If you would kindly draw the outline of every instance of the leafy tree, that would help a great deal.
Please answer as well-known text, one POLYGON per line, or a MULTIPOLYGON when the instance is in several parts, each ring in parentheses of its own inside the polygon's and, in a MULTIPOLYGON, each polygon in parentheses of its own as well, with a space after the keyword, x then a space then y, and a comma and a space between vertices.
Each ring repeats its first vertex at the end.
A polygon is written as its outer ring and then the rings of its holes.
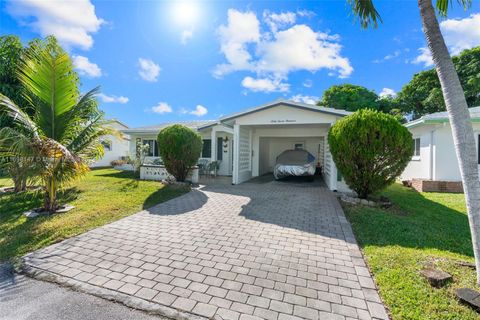
POLYGON ((370 108, 377 109, 377 101, 378 97, 376 93, 361 86, 350 84, 333 85, 324 92, 321 100, 317 105, 350 111, 355 111, 361 109, 370 108))
POLYGON ((104 126, 103 114, 98 110, 95 98, 98 90, 94 89, 80 97, 78 86, 78 77, 74 71, 72 63, 67 53, 52 38, 48 41, 35 43, 21 60, 20 67, 17 72, 19 79, 26 92, 26 99, 33 113, 32 117, 13 101, 4 95, 0 93, 0 115, 6 117, 12 122, 12 126, 0 128, 0 157, 8 157, 12 156, 24 159, 31 159, 36 166, 36 172, 44 184, 45 198, 43 209, 51 213, 58 209, 57 198, 58 189, 77 178, 89 170, 88 165, 89 161, 100 157, 103 153, 103 148, 99 141, 99 137, 110 133, 104 126))
POLYGON ((0 93, 11 98, 16 104, 21 106, 26 104, 23 98, 24 89, 16 74, 20 60, 26 49, 23 46, 18 36, 7 35, 7 36, 0 36, 0 93))
MULTIPOLYGON (((410 82, 404 86, 397 96, 402 109, 406 113, 412 114, 414 119, 418 118, 426 114, 446 110, 440 82, 435 68, 415 74, 410 82)), ((480 106, 480 46, 472 49, 466 50, 459 55, 452 58, 465 94, 468 107, 480 106)))
POLYGON ((202 139, 196 132, 182 125, 172 125, 161 130, 158 136, 158 141, 159 153, 168 172, 174 176, 179 181, 185 181, 189 171, 197 162, 200 156, 202 148, 202 139))
MULTIPOLYGON (((451 6, 452 0, 436 0, 436 8, 432 5, 432 0, 418 0, 418 4, 425 37, 434 62, 440 83, 446 107, 450 119, 455 149, 459 164, 465 195, 467 210, 472 238, 472 242, 475 259, 477 278, 477 284, 480 284, 480 183, 475 139, 466 97, 460 80, 440 29, 436 13, 442 17, 446 17, 451 6)), ((376 9, 372 0, 348 0, 354 13, 359 19, 362 27, 375 26, 382 21, 379 13, 376 9)), ((465 10, 471 6, 472 0, 459 0, 458 2, 465 10)))
POLYGON ((360 198, 366 198, 370 195, 390 185, 403 171, 410 160, 413 151, 412 134, 392 116, 378 111, 363 109, 336 122, 331 128, 328 135, 328 141, 334 161, 349 187, 356 191, 360 198))

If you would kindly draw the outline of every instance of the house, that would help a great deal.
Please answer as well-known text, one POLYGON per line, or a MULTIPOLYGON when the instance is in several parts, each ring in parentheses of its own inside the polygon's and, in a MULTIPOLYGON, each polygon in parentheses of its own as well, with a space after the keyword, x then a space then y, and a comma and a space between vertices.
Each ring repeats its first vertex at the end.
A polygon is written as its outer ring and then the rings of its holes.
MULTIPOLYGON (((463 192, 459 167, 457 157, 455 152, 452 133, 447 112, 437 112, 422 117, 416 120, 409 122, 405 125, 413 135, 414 153, 411 160, 402 174, 400 179, 410 181, 413 187, 419 191, 432 191, 463 192)), ((479 145, 480 125, 480 107, 469 108, 472 123, 475 135, 477 150, 479 145)))
POLYGON ((100 138, 102 144, 104 148, 104 156, 89 166, 92 167, 103 167, 110 166, 112 161, 121 159, 129 155, 129 147, 130 141, 129 136, 121 131, 128 129, 128 126, 117 120, 114 119, 108 122, 108 127, 118 131, 119 135, 110 135, 104 136, 100 138))
MULTIPOLYGON (((201 158, 220 161, 219 175, 232 176, 232 184, 238 184, 253 178, 273 171, 276 157, 285 150, 299 148, 304 148, 315 156, 317 164, 323 168, 323 176, 328 187, 332 190, 347 190, 347 186, 338 174, 330 153, 327 140, 328 131, 332 124, 351 113, 343 110, 322 107, 286 100, 278 100, 266 104, 215 120, 203 121, 179 122, 184 125, 198 131, 204 142, 201 158)), ((153 126, 127 129, 122 131, 131 137, 130 154, 136 154, 139 145, 148 144, 150 148, 146 160, 154 160, 158 155, 156 137, 161 129, 174 123, 153 126)))

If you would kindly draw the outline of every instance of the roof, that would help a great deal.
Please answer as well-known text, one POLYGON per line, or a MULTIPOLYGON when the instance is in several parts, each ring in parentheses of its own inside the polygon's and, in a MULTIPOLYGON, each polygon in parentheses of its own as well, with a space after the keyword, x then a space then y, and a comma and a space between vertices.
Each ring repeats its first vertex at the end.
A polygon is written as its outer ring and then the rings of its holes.
POLYGON ((126 126, 126 124, 122 122, 117 119, 111 119, 107 120, 107 123, 111 123, 115 122, 119 124, 125 128, 127 129, 129 128, 127 124, 126 126))
POLYGON ((343 110, 314 105, 298 102, 291 100, 279 99, 263 105, 253 108, 237 113, 220 118, 220 121, 226 121, 263 110, 271 108, 280 105, 285 105, 290 106, 296 108, 307 110, 339 116, 343 117, 351 114, 351 112, 343 110))
MULTIPOLYGON (((432 124, 445 123, 449 122, 449 116, 447 111, 443 111, 425 115, 418 119, 409 122, 404 125, 408 128, 415 127, 422 124, 432 124)), ((480 121, 480 106, 475 107, 469 108, 470 116, 473 121, 480 121)))
POLYGON ((128 134, 135 133, 157 133, 164 128, 171 125, 178 124, 183 125, 189 128, 197 130, 198 128, 210 125, 217 122, 216 120, 199 120, 195 121, 182 121, 163 123, 155 125, 150 126, 138 127, 121 131, 128 134))

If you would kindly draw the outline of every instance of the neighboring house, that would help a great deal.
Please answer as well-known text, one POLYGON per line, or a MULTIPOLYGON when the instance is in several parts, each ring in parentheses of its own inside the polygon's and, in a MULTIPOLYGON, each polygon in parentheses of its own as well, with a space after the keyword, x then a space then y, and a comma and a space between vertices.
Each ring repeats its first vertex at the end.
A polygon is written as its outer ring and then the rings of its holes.
POLYGON ((104 147, 104 156, 100 159, 89 166, 91 167, 101 167, 110 166, 111 161, 121 159, 129 155, 129 136, 122 132, 128 128, 128 126, 115 119, 109 122, 108 126, 113 129, 118 131, 118 135, 109 135, 101 137, 100 140, 104 147))
MULTIPOLYGON (((405 125, 412 134, 414 142, 414 153, 411 160, 402 174, 400 179, 412 181, 412 186, 419 191, 438 191, 461 192, 463 191, 460 172, 457 157, 455 151, 452 133, 447 112, 439 112, 427 115, 416 120, 409 122, 405 125)), ((479 146, 480 124, 480 107, 469 108, 475 136, 477 151, 479 146)))
MULTIPOLYGON (((204 143, 201 158, 220 161, 219 175, 232 176, 232 184, 239 184, 250 179, 273 171, 276 157, 285 150, 299 148, 304 148, 315 156, 317 164, 323 167, 324 179, 330 190, 347 190, 347 187, 338 174, 330 153, 327 141, 328 129, 339 119, 351 113, 347 111, 322 107, 286 100, 279 100, 232 115, 223 117, 218 120, 182 122, 177 122, 200 132, 204 143)), ((174 123, 166 123, 161 125, 128 129, 122 131, 131 136, 130 153, 135 154, 141 144, 148 144, 150 148, 147 159, 149 162, 158 157, 158 149, 156 138, 161 129, 174 123)))

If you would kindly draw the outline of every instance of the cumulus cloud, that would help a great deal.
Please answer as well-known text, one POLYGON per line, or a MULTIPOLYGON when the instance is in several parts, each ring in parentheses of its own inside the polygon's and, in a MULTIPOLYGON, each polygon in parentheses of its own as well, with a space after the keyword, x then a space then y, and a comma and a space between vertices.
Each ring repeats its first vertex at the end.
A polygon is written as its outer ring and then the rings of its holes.
POLYGON ((189 114, 191 114, 200 117, 206 115, 208 113, 208 109, 205 107, 201 105, 197 105, 195 109, 195 110, 189 112, 189 114))
POLYGON ((289 84, 283 83, 281 79, 275 79, 261 78, 257 79, 247 76, 242 81, 242 86, 254 92, 268 92, 266 93, 275 92, 285 92, 289 90, 289 84))
POLYGON ((290 12, 277 14, 277 13, 264 12, 264 23, 270 28, 271 33, 267 32, 268 36, 261 29, 261 24, 256 15, 252 11, 242 12, 231 8, 228 12, 228 23, 217 28, 220 39, 220 49, 227 62, 216 66, 213 72, 214 76, 220 77, 235 71, 248 71, 257 74, 257 79, 246 77, 242 82, 243 86, 256 91, 263 91, 267 92, 288 90, 288 83, 285 83, 290 72, 301 70, 306 70, 313 73, 321 69, 327 69, 337 74, 341 78, 346 78, 352 73, 353 69, 348 58, 343 57, 340 52, 342 47, 339 43, 339 36, 312 30, 309 26, 302 24, 296 24, 296 14, 290 12))
POLYGON ((87 57, 77 55, 72 57, 72 61, 75 69, 77 70, 80 75, 85 75, 91 77, 100 77, 102 74, 101 68, 96 64, 91 62, 87 57))
POLYGON ((463 50, 472 48, 480 44, 480 12, 463 19, 448 19, 439 23, 446 42, 450 49, 452 54, 455 55, 459 54, 463 50))
POLYGON ((189 40, 193 37, 193 30, 189 29, 190 30, 183 30, 181 34, 181 44, 186 45, 189 40))
POLYGON ((170 113, 173 111, 171 107, 168 103, 164 102, 160 102, 155 106, 151 108, 151 112, 152 111, 155 113, 162 114, 166 113, 170 113))
POLYGON ((160 66, 154 62, 152 60, 143 58, 139 58, 138 63, 139 61, 139 66, 140 68, 138 74, 139 72, 140 77, 146 81, 152 82, 156 82, 159 74, 161 70, 160 66))
POLYGON ((426 47, 422 47, 417 50, 421 53, 413 60, 412 59, 412 63, 417 64, 422 64, 426 67, 430 67, 434 65, 434 64, 430 50, 426 47))
MULTIPOLYGON (((469 16, 469 17, 461 19, 448 19, 440 22, 440 27, 446 43, 452 55, 457 55, 462 51, 480 45, 480 13, 476 13, 469 16)), ((418 64, 423 63, 425 67, 431 67, 433 64, 431 54, 428 48, 424 47, 419 49, 420 53, 412 62, 418 64)))
POLYGON ((299 94, 291 97, 291 100, 298 102, 315 105, 320 99, 320 97, 316 96, 303 95, 299 94))
POLYGON ((293 24, 296 22, 296 13, 292 12, 273 13, 267 10, 265 10, 263 14, 263 18, 265 22, 270 28, 271 32, 277 32, 277 30, 293 24))
POLYGON ((22 24, 31 28, 34 32, 38 33, 43 37, 54 34, 61 44, 67 47, 77 47, 84 50, 90 49, 94 42, 91 34, 97 32, 104 22, 101 18, 97 17, 94 5, 88 0, 65 1, 61 0, 52 0, 48 1, 40 0, 11 0, 7 6, 7 12, 22 24))
POLYGON ((107 95, 102 93, 101 92, 98 96, 101 100, 102 102, 107 103, 114 103, 125 104, 129 102, 129 98, 124 96, 107 95))
POLYGON ((381 98, 392 97, 396 97, 396 93, 393 89, 389 88, 383 88, 379 95, 381 98))

